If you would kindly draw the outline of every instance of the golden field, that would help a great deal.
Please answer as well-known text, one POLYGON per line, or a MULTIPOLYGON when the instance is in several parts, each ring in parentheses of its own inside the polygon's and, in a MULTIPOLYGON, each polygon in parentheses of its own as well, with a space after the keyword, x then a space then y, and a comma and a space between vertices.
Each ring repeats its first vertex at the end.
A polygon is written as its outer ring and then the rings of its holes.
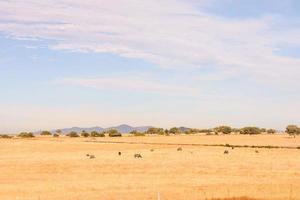
POLYGON ((188 200, 239 197, 246 197, 258 199, 291 200, 300 199, 300 149, 236 148, 205 146, 194 146, 198 144, 216 144, 278 146, 295 147, 300 146, 300 137, 292 138, 286 135, 257 135, 253 136, 241 135, 222 135, 216 136, 196 135, 180 136, 155 136, 111 138, 66 138, 38 137, 31 139, 0 139, 0 200, 64 200, 139 199, 158 199, 162 200, 184 199, 188 200), (144 157, 139 159, 133 157, 135 153, 139 153, 144 157), (94 154, 96 159, 89 159, 86 154, 94 154), (177 147, 182 147, 183 151, 177 151, 177 147), (228 150, 230 154, 223 154, 224 150, 228 150), (98 141, 104 141, 113 143, 102 143, 98 141), (120 150, 121 156, 117 155, 120 150))

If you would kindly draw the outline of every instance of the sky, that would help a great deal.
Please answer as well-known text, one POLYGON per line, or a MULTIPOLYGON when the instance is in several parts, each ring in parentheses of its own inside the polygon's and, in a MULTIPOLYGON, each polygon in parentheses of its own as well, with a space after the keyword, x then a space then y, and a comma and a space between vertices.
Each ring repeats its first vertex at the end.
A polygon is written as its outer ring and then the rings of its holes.
POLYGON ((174 126, 183 126, 199 128, 208 128, 220 125, 229 125, 234 127, 257 126, 282 130, 289 124, 300 124, 300 1, 296 0, 114 0, 25 0, 0 0, 0 132, 7 133, 61 128, 77 126, 81 127, 100 126, 106 127, 126 123, 134 126, 149 125, 166 128, 174 126))

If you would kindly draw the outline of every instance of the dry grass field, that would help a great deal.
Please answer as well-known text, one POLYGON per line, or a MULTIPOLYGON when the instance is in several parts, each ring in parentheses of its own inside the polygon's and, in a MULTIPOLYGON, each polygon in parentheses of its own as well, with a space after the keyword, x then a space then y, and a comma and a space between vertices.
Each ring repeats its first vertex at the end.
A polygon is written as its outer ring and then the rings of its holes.
POLYGON ((137 199, 159 199, 163 200, 184 199, 188 200, 201 199, 229 199, 235 197, 246 197, 255 199, 290 200, 300 199, 300 149, 236 148, 205 146, 193 146, 187 144, 220 144, 243 145, 266 145, 295 147, 300 146, 300 137, 294 139, 284 135, 259 135, 253 136, 239 135, 201 136, 194 135, 190 136, 155 136, 111 138, 66 138, 39 137, 31 139, 0 139, 0 200, 68 200, 137 199), (134 153, 140 153, 144 158, 134 158, 134 153), (124 142, 122 143, 101 143, 96 141, 101 141, 124 142), (89 159, 86 154, 94 154, 96 159, 89 159), (177 147, 182 147, 183 151, 177 151, 177 147), (230 154, 223 154, 224 150, 228 150, 230 154), (120 150, 121 156, 117 155, 120 150))

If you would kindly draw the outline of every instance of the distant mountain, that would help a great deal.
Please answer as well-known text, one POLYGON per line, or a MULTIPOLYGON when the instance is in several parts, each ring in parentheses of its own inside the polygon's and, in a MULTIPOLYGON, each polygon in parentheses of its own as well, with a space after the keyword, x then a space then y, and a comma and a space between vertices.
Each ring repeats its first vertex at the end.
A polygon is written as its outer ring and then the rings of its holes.
MULTIPOLYGON (((60 129, 64 135, 65 134, 74 131, 79 133, 83 131, 84 129, 86 132, 90 132, 95 131, 100 132, 108 130, 115 129, 122 133, 128 133, 134 130, 142 132, 146 131, 152 126, 145 126, 133 127, 129 125, 125 124, 122 124, 122 125, 105 128, 99 127, 98 126, 94 127, 90 127, 86 128, 78 127, 66 128, 60 129)), ((54 132, 55 132, 55 130, 51 131, 54 132)))
POLYGON ((185 127, 180 127, 178 128, 180 132, 184 132, 189 130, 189 128, 185 127))
MULTIPOLYGON (((63 134, 68 133, 73 131, 78 132, 78 133, 83 131, 84 129, 86 132, 90 132, 95 131, 100 132, 104 131, 104 128, 100 127, 93 127, 85 128, 77 127, 73 127, 71 128, 64 128, 59 130, 61 130, 63 134)), ((52 131, 52 132, 56 132, 54 131, 56 130, 52 131)))

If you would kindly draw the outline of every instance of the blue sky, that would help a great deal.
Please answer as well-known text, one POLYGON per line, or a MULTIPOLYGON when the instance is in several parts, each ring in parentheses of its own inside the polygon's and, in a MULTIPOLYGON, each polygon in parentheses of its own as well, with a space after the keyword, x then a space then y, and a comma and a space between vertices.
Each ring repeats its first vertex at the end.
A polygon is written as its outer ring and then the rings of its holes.
POLYGON ((124 123, 135 125, 150 125, 163 127, 182 126, 205 128, 225 124, 237 127, 252 125, 282 129, 288 124, 300 124, 300 80, 300 3, 296 0, 198 0, 114 0, 110 1, 100 0, 83 1, 79 0, 12 1, 0 0, 0 132, 11 133, 26 130, 52 129, 75 126, 109 126, 124 123))

